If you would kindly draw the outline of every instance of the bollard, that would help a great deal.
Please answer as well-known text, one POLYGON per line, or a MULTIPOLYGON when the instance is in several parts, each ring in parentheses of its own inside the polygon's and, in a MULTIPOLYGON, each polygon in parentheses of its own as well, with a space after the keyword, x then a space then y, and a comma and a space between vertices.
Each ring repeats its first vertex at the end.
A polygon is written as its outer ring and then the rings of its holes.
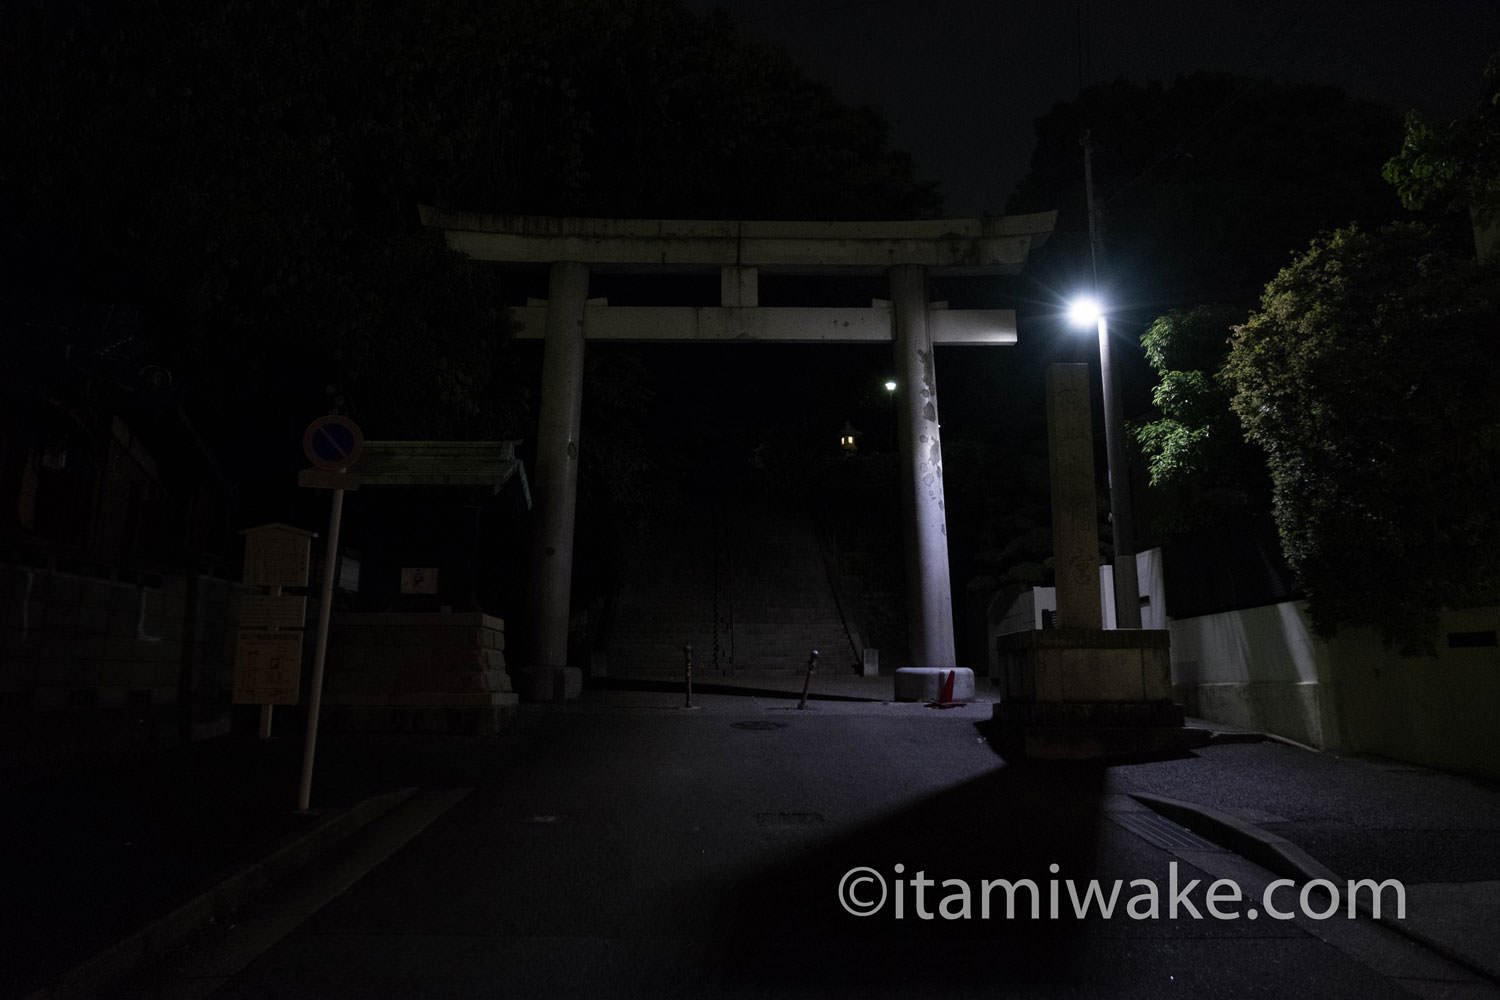
POLYGON ((684 646, 685 682, 685 710, 694 708, 692 701, 692 648, 689 644, 684 646))
POLYGON ((819 653, 815 648, 810 654, 801 699, 797 708, 800 710, 805 710, 810 687, 810 683, 815 667, 819 653))

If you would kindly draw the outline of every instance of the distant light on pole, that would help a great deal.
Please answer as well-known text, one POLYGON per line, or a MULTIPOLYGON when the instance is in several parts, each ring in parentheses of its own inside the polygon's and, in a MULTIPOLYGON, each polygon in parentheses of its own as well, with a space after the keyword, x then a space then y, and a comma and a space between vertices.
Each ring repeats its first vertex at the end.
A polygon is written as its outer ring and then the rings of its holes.
POLYGON ((897 387, 897 383, 893 380, 887 380, 884 384, 885 389, 889 392, 894 392, 897 387))

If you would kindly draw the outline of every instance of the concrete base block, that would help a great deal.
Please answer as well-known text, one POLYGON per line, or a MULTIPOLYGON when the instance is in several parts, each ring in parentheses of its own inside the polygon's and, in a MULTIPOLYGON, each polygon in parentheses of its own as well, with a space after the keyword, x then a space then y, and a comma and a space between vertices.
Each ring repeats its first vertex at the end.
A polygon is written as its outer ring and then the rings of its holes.
POLYGON ((1017 633, 998 638, 1001 700, 994 708, 995 741, 1004 754, 1030 758, 1062 760, 1095 760, 1181 753, 1208 743, 1208 731, 1183 728, 1184 710, 1170 698, 1170 635, 1162 630, 1115 630, 1070 628, 1017 633))
POLYGON ((967 701, 973 699, 975 692, 974 672, 968 668, 907 667, 896 670, 894 676, 894 696, 896 701, 937 701, 949 674, 954 674, 952 696, 953 701, 967 701))
POLYGON ((581 696, 583 684, 583 670, 577 667, 537 667, 525 671, 520 682, 522 692, 526 700, 539 702, 573 700, 581 696))

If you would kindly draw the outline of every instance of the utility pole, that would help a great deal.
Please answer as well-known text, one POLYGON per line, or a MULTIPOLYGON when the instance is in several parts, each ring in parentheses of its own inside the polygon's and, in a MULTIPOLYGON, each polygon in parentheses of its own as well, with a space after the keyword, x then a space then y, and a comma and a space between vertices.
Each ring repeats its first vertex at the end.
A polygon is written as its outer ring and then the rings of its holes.
MULTIPOLYGON (((1117 628, 1141 628, 1139 587, 1137 578, 1129 475, 1120 400, 1114 384, 1107 315, 1101 303, 1098 320, 1098 331, 1106 438, 1107 460, 1114 555, 1112 566, 1117 628)), ((1095 298, 1099 301, 1098 234, 1097 208, 1092 175, 1092 135, 1086 131, 1083 138, 1085 186, 1091 268, 1095 298)))

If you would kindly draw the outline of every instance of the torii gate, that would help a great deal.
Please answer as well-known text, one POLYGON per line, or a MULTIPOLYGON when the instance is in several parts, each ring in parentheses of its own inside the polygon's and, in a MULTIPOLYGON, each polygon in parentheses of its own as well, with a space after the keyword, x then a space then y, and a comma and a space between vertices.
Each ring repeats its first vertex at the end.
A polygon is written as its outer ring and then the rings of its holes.
POLYGON ((1002 218, 881 222, 638 220, 483 215, 422 207, 422 224, 443 230, 449 247, 479 261, 550 266, 548 301, 511 310, 521 338, 544 339, 543 385, 533 491, 540 519, 529 578, 536 640, 526 689, 536 698, 571 697, 581 688, 581 670, 566 665, 584 353, 586 340, 664 341, 873 342, 894 344, 903 499, 909 666, 895 672, 897 700, 933 699, 945 674, 955 672, 954 697, 972 697, 973 670, 956 665, 948 560, 933 346, 943 344, 1008 345, 1016 342, 1014 310, 953 310, 927 301, 927 275, 985 276, 1017 273, 1054 229, 1056 212, 1002 218), (621 307, 588 300, 590 272, 703 273, 718 269, 721 275, 721 305, 621 307), (865 308, 759 307, 758 272, 781 275, 888 274, 890 298, 865 308))

